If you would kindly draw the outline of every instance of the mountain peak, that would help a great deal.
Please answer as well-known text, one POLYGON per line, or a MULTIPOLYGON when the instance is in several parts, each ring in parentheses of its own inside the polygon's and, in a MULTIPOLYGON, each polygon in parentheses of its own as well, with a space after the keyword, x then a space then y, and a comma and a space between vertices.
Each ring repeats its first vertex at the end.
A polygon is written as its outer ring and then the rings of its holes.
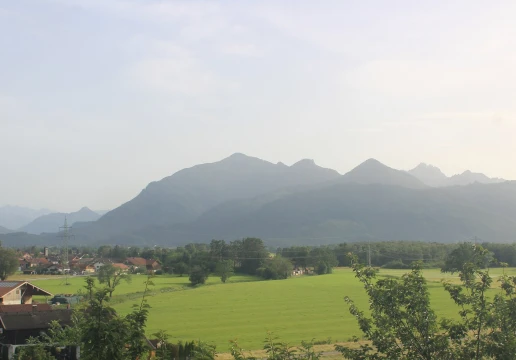
POLYGON ((290 166, 293 168, 296 167, 309 167, 318 166, 314 163, 316 162, 312 159, 303 159, 299 161, 290 166))
POLYGON ((388 166, 387 166, 376 159, 372 158, 370 158, 368 159, 357 166, 353 169, 350 171, 353 171, 359 169, 363 169, 367 168, 371 169, 376 168, 388 168, 388 166))
POLYGON ((421 163, 414 168, 407 172, 412 175, 427 185, 434 187, 444 186, 448 178, 439 168, 433 165, 424 163, 421 163))
POLYGON ((403 171, 393 169, 373 158, 370 158, 354 168, 343 176, 341 182, 353 182, 361 184, 379 184, 392 185, 410 188, 422 188, 426 187, 423 183, 413 176, 403 171))

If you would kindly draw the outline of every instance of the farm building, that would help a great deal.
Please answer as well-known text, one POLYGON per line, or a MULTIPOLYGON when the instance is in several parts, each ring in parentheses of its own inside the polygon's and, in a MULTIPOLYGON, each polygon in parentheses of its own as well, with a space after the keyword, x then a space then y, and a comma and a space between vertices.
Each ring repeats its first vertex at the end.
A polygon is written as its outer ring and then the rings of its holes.
POLYGON ((0 305, 7 305, 32 304, 32 297, 35 295, 52 296, 52 294, 36 286, 25 281, 0 281, 0 305))

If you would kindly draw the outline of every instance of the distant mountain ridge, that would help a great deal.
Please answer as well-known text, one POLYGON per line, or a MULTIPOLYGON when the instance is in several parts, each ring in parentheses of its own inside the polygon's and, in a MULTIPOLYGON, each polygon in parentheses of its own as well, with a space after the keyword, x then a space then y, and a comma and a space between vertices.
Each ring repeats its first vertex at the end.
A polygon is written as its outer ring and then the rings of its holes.
POLYGON ((24 207, 16 206, 6 205, 0 207, 0 226, 10 229, 17 229, 29 223, 38 217, 44 215, 54 212, 48 209, 32 209, 24 207))
MULTIPOLYGON (((490 241, 514 241, 516 232, 516 181, 487 184, 476 182, 460 186, 442 185, 452 181, 437 168, 429 165, 422 165, 408 172, 391 168, 374 159, 369 159, 342 176, 333 170, 320 167, 312 160, 304 159, 290 166, 280 163, 276 164, 238 153, 217 162, 197 165, 180 171, 159 181, 150 183, 138 196, 94 221, 77 222, 74 226, 75 242, 84 245, 99 244, 154 245, 177 246, 192 242, 208 242, 213 238, 231 240, 247 236, 261 237, 272 246, 295 244, 328 244, 346 241, 381 240, 412 240, 448 242, 463 241, 475 236, 490 241)), ((58 244, 59 240, 54 234, 34 235, 19 232, 0 236, 3 244, 58 244)), ((479 179, 477 175, 468 176, 472 178, 479 179)))
POLYGON ((194 220, 205 211, 216 205, 227 201, 244 198, 250 198, 275 191, 287 187, 309 185, 326 182, 335 179, 341 175, 337 171, 320 167, 310 160, 302 160, 289 167, 281 163, 275 164, 239 153, 237 153, 217 162, 198 165, 178 171, 174 174, 159 181, 150 183, 138 196, 104 215, 95 223, 82 226, 81 231, 93 233, 100 235, 105 234, 113 235, 136 230, 149 226, 156 226, 173 223, 182 223, 194 220))
POLYGON ((13 231, 1 226, 0 227, 0 234, 5 234, 12 233, 13 231))
POLYGON ((51 233, 55 233, 59 231, 59 227, 63 226, 65 218, 67 219, 68 225, 72 226, 77 222, 84 222, 95 221, 99 219, 101 215, 93 211, 86 207, 82 207, 79 211, 70 213, 53 213, 41 216, 19 229, 19 231, 26 232, 32 234, 51 233))
POLYGON ((405 172, 391 168, 374 159, 369 159, 342 176, 339 180, 340 183, 374 184, 394 185, 409 188, 419 189, 427 187, 424 183, 415 177, 405 172))
POLYGON ((480 173, 475 173, 468 170, 460 174, 457 174, 450 177, 446 176, 438 167, 428 164, 422 163, 407 172, 412 175, 428 186, 436 187, 453 186, 462 186, 472 184, 476 182, 483 184, 487 184, 504 182, 506 180, 498 178, 490 178, 484 174, 480 173))

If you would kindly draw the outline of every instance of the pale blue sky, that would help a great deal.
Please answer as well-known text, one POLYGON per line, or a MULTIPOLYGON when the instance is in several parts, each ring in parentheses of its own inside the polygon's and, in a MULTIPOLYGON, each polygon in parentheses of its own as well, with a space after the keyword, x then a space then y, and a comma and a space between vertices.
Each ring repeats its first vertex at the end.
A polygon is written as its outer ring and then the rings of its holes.
POLYGON ((302 158, 312 158, 319 164, 344 173, 371 156, 394 168, 409 169, 421 162, 434 164, 450 175, 469 169, 516 180, 514 162, 516 155, 516 1, 249 1, 15 0, 0 0, 0 203, 69 211, 85 206, 95 209, 113 208, 135 196, 146 184, 198 163, 216 161, 238 151, 274 162, 293 163, 302 158))

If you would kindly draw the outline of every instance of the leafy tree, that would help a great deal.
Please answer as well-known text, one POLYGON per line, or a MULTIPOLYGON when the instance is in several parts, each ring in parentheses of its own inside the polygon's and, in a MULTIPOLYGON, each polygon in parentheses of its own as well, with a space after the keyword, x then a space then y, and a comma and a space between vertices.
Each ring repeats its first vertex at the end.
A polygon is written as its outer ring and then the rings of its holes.
POLYGON ((193 286, 200 284, 204 284, 207 278, 208 278, 208 274, 205 269, 204 270, 202 267, 195 265, 190 272, 189 280, 193 286))
POLYGON ((482 268, 486 268, 493 259, 491 254, 486 251, 485 255, 481 258, 475 255, 475 245, 470 243, 465 242, 461 244, 448 255, 445 260, 445 263, 441 270, 443 272, 448 272, 452 273, 459 272, 463 270, 462 268, 466 263, 470 263, 472 261, 476 261, 475 266, 482 268))
POLYGON ((158 360, 167 360, 171 358, 171 349, 169 349, 169 346, 168 341, 169 337, 167 333, 163 330, 159 330, 158 332, 153 334, 155 337, 157 341, 156 358, 158 360))
POLYGON ((175 273, 180 275, 181 278, 185 273, 188 273, 188 265, 183 262, 178 262, 174 267, 174 271, 175 273))
POLYGON ((102 284, 106 284, 108 289, 109 297, 112 297, 112 294, 117 286, 123 281, 130 283, 131 281, 131 276, 120 269, 115 267, 111 264, 106 264, 99 268, 98 275, 98 281, 102 284))
POLYGON ((261 239, 255 238, 244 238, 239 245, 239 253, 238 255, 240 263, 240 271, 246 274, 252 275, 256 274, 257 270, 262 267, 266 260, 269 259, 269 253, 266 248, 261 239))
POLYGON ((97 251, 99 257, 107 257, 111 254, 112 248, 111 246, 107 245, 103 245, 99 247, 97 251))
POLYGON ((493 360, 512 359, 516 353, 516 276, 503 275, 500 279, 500 291, 493 296, 486 295, 493 282, 488 271, 483 269, 485 259, 489 257, 489 251, 480 246, 473 246, 470 254, 463 264, 458 264, 460 284, 444 283, 444 288, 459 307, 459 316, 457 320, 444 319, 438 320, 430 305, 428 287, 421 271, 421 263, 415 263, 412 270, 400 279, 376 279, 377 270, 360 265, 356 256, 352 257, 353 269, 358 279, 362 282, 369 297, 371 317, 365 316, 347 296, 346 301, 350 306, 350 312, 357 318, 359 326, 369 342, 357 348, 342 346, 336 347, 345 357, 352 360, 383 359, 422 359, 493 360))
MULTIPOLYGON (((106 359, 119 360, 131 360, 142 359, 148 351, 145 340, 144 331, 147 319, 148 309, 146 302, 146 297, 149 291, 149 286, 153 286, 150 274, 145 283, 145 288, 141 303, 135 306, 132 312, 124 317, 117 315, 114 309, 109 306, 109 289, 105 288, 95 291, 85 306, 74 313, 73 320, 73 326, 63 328, 56 322, 52 324, 49 331, 36 339, 31 339, 30 343, 38 347, 59 347, 72 345, 81 347, 81 359, 90 360, 106 359)), ((92 284, 88 283, 87 287, 92 288, 92 284)), ((29 357, 22 360, 33 359, 29 357)), ((40 360, 47 360, 45 357, 40 360)))
POLYGON ((293 268, 292 262, 288 259, 284 258, 280 255, 276 255, 276 256, 272 258, 267 260, 263 268, 259 269, 258 274, 265 279, 270 280, 285 279, 291 276, 293 268))
POLYGON ((95 287, 95 280, 93 277, 89 276, 84 280, 86 281, 86 285, 84 287, 87 291, 88 295, 88 299, 91 300, 93 298, 93 294, 95 287))
POLYGON ((192 358, 196 360, 214 360, 216 355, 216 347, 213 345, 211 345, 201 341, 196 341, 193 348, 192 354, 192 358))
POLYGON ((4 281, 6 279, 11 275, 13 275, 17 270, 19 266, 18 262, 18 258, 13 250, 6 248, 0 247, 0 280, 4 281))
POLYGON ((129 329, 128 333, 128 337, 126 341, 128 357, 130 359, 139 359, 148 349, 145 336, 145 327, 148 317, 149 306, 146 298, 149 292, 149 287, 155 285, 152 281, 153 275, 149 275, 144 283, 145 287, 142 299, 139 305, 133 305, 133 311, 125 317, 129 329))
POLYGON ((338 265, 338 261, 334 251, 327 247, 319 247, 313 248, 310 252, 310 263, 318 274, 327 274, 332 272, 334 267, 338 265))
POLYGON ((367 317, 354 303, 350 298, 346 296, 345 300, 349 305, 350 313, 357 319, 359 326, 366 339, 371 342, 356 348, 345 346, 336 346, 337 350, 343 354, 345 358, 353 360, 394 359, 406 360, 419 359, 453 359, 448 351, 448 342, 446 336, 439 334, 439 328, 437 318, 430 305, 429 294, 424 277, 418 264, 414 266, 412 272, 404 275, 401 280, 390 278, 376 280, 377 270, 361 265, 357 257, 352 256, 352 266, 357 278, 362 282, 369 298, 371 317, 367 317))
POLYGON ((228 260, 222 260, 217 263, 215 271, 218 276, 220 276, 222 282, 224 283, 234 274, 233 269, 233 265, 232 261, 228 260))

